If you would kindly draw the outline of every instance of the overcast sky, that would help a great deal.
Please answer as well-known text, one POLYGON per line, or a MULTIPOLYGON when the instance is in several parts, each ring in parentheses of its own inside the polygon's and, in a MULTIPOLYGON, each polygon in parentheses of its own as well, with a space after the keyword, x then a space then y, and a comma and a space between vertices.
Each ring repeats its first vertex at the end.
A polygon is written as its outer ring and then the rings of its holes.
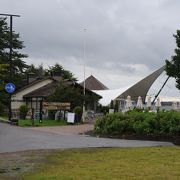
MULTIPOLYGON (((21 38, 24 42, 26 47, 23 51, 30 56, 25 60, 28 65, 32 63, 36 65, 43 63, 45 68, 56 63, 60 64, 65 68, 73 72, 77 78, 81 81, 83 80, 83 66, 85 61, 86 69, 86 76, 93 75, 111 89, 123 87, 131 85, 140 80, 165 64, 165 59, 169 59, 174 53, 174 49, 176 46, 173 36, 180 27, 180 0, 152 0, 150 1, 140 0, 52 0, 0 0, 0 13, 9 13, 22 15, 20 18, 14 18, 13 25, 13 29, 21 34, 21 38), (84 59, 83 52, 84 40, 86 43, 85 57, 84 59)), ((171 87, 166 91, 170 92, 170 89, 175 89, 171 82, 171 87)), ((157 83, 158 86, 163 83, 157 83)))

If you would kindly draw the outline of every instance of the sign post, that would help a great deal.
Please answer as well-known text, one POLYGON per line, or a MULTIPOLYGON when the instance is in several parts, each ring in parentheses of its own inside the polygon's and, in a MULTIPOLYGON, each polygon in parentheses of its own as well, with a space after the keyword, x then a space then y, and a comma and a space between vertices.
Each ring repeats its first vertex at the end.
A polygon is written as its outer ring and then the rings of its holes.
POLYGON ((8 94, 9 92, 9 97, 10 95, 9 100, 9 121, 11 121, 11 113, 12 115, 11 108, 11 95, 15 90, 16 88, 14 84, 13 83, 9 83, 5 85, 5 89, 8 94))
POLYGON ((15 86, 13 83, 9 83, 5 85, 5 88, 6 92, 9 92, 7 93, 12 94, 15 90, 16 87, 15 86))

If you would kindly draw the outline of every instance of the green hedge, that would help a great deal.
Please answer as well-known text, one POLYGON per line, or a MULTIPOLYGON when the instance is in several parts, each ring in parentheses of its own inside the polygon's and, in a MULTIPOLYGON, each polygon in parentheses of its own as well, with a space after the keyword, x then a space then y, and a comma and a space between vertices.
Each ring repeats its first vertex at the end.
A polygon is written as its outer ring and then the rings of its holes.
POLYGON ((109 114, 103 117, 97 119, 95 124, 94 131, 95 134, 108 135, 121 135, 125 134, 134 135, 180 135, 180 112, 175 112, 171 111, 155 113, 138 111, 134 110, 135 111, 130 111, 126 113, 121 113, 109 114))

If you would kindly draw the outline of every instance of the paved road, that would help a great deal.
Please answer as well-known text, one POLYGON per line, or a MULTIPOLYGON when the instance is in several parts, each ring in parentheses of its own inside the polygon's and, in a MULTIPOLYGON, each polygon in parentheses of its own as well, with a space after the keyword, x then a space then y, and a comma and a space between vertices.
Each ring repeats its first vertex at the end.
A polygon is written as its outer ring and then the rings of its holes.
POLYGON ((63 135, 76 135, 80 134, 82 135, 89 131, 92 131, 94 127, 94 125, 92 124, 82 124, 78 125, 71 125, 61 126, 45 127, 33 127, 28 129, 31 129, 39 131, 53 133, 63 135))
POLYGON ((9 125, 9 124, 0 123, 0 153, 9 152, 38 149, 57 149, 64 148, 62 149, 69 148, 77 148, 98 147, 136 147, 157 146, 173 146, 173 144, 172 143, 164 142, 142 141, 134 140, 126 140, 110 139, 102 138, 90 137, 83 135, 64 135, 39 131, 31 129, 18 127, 9 125))

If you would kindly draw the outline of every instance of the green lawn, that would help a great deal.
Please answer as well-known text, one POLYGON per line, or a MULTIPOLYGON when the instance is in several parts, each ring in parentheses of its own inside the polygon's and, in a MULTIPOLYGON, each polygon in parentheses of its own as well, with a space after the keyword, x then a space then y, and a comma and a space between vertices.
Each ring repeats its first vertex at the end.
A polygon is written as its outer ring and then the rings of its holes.
POLYGON ((2 121, 6 121, 4 122, 8 121, 8 117, 6 116, 0 116, 0 120, 2 121))
MULTIPOLYGON (((34 120, 34 126, 60 126, 69 124, 66 122, 68 121, 62 120, 42 120, 42 123, 39 122, 39 120, 34 120)), ((24 120, 20 119, 19 121, 18 119, 18 125, 22 127, 25 127, 32 126, 32 120, 24 120)), ((2 117, 1 115, 0 119, 2 122, 6 122, 8 121, 8 117, 2 117)))
MULTIPOLYGON (((40 120, 34 120, 34 126, 59 126, 66 125, 67 123, 66 121, 62 120, 43 120, 41 124, 39 121, 40 120)), ((19 120, 18 123, 19 126, 24 127, 28 126, 32 126, 32 120, 19 120)))
MULTIPOLYGON (((67 125, 68 123, 66 121, 62 120, 42 120, 42 123, 39 122, 39 120, 34 120, 34 126, 37 126, 35 127, 40 126, 38 127, 45 126, 58 126, 67 125)), ((20 119, 19 121, 18 119, 18 125, 22 127, 27 127, 32 126, 32 120, 24 120, 20 119)), ((8 118, 6 117, 0 117, 0 120, 3 122, 7 122, 8 120, 8 118)))
POLYGON ((32 172, 21 174, 21 176, 16 177, 17 179, 34 180, 92 180, 96 179, 109 180, 125 179, 142 180, 146 179, 149 180, 165 180, 163 179, 173 180, 180 179, 180 147, 168 147, 126 148, 96 148, 88 149, 64 150, 52 151, 50 154, 46 155, 45 159, 40 162, 36 162, 36 166, 32 172))

